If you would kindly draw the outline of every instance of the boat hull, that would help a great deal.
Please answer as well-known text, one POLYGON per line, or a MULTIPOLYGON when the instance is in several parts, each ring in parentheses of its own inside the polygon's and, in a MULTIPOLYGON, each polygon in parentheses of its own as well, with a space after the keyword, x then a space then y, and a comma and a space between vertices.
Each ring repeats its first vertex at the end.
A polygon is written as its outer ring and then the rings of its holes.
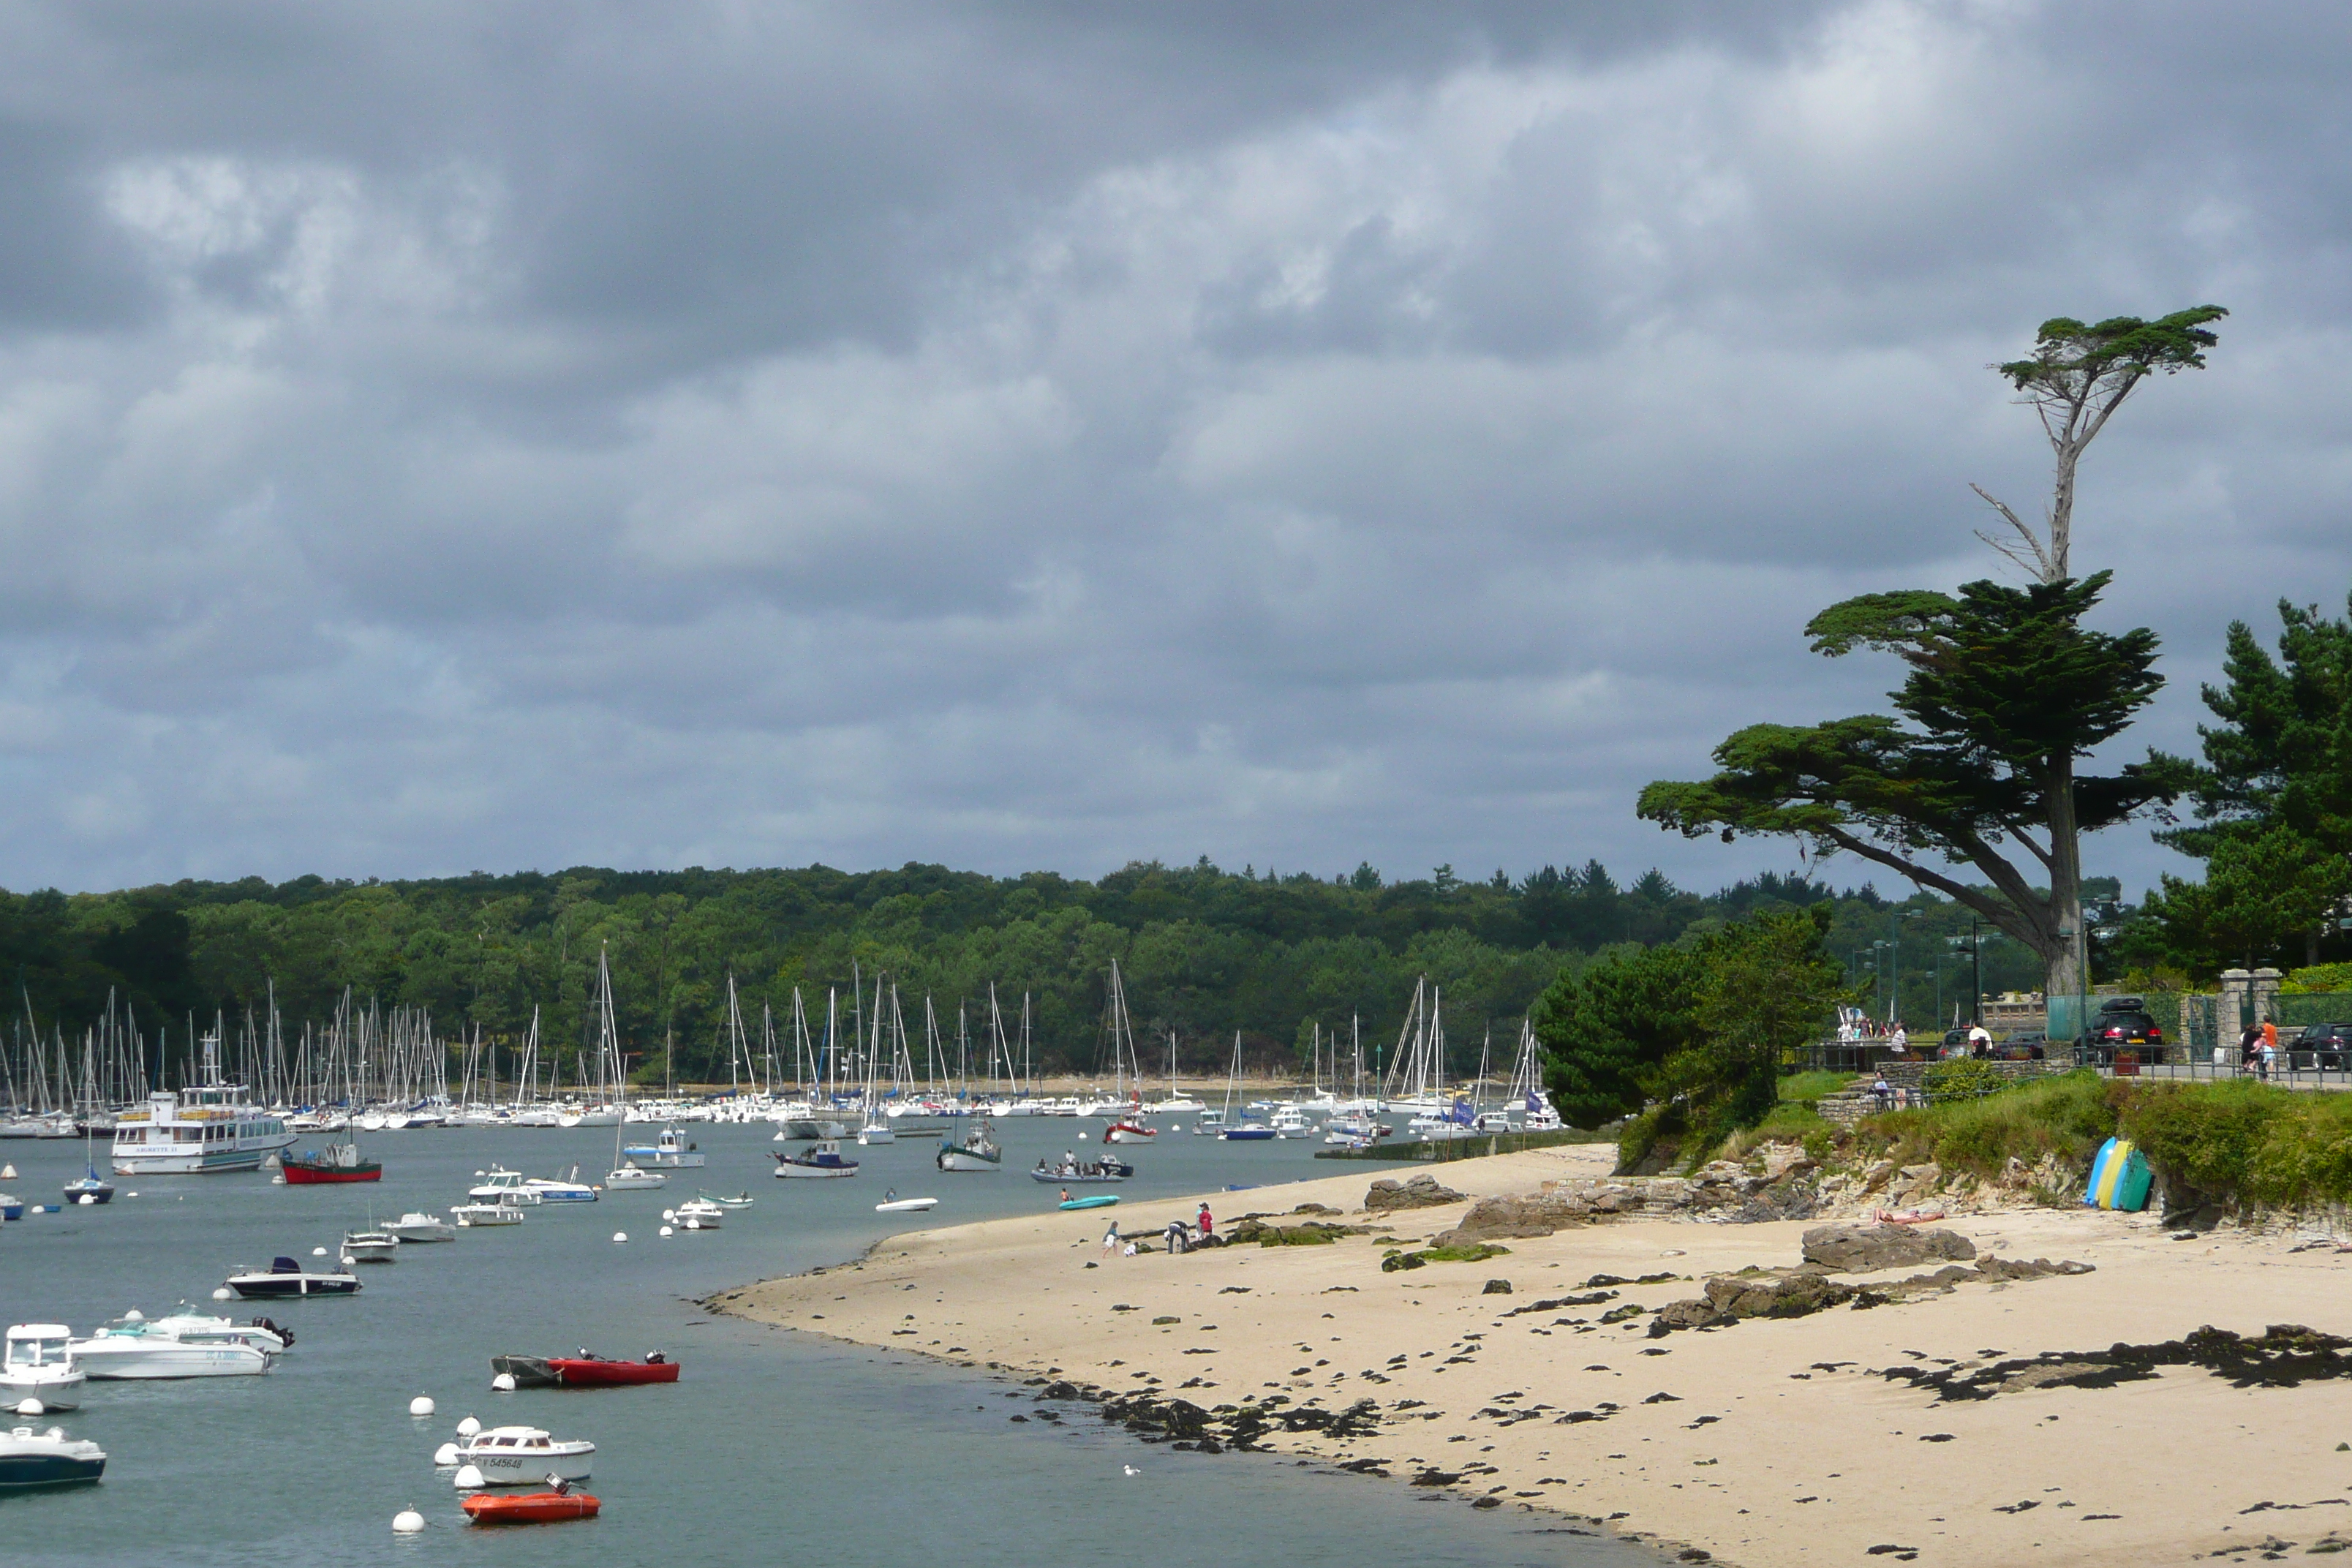
POLYGON ((551 1475, 564 1481, 583 1481, 590 1477, 593 1452, 593 1444, 563 1445, 581 1451, 564 1452, 557 1449, 502 1450, 462 1447, 458 1461, 461 1466, 471 1464, 479 1469, 486 1486, 541 1485, 551 1475))
POLYGON ((110 1350, 105 1340, 77 1342, 73 1350, 75 1363, 91 1381, 172 1380, 207 1377, 263 1374, 270 1369, 270 1354, 254 1346, 225 1343, 192 1344, 171 1341, 126 1342, 128 1349, 110 1350))
POLYGON ((107 1458, 101 1453, 89 1457, 67 1452, 0 1452, 0 1489, 17 1490, 94 1483, 101 1479, 107 1458))
POLYGON ((951 1148, 940 1150, 936 1158, 937 1168, 943 1172, 994 1172, 1002 1169, 1002 1155, 987 1156, 964 1149, 951 1148))
POLYGON ((681 1364, 674 1362, 625 1362, 570 1358, 550 1358, 547 1363, 559 1374, 561 1386, 574 1388, 626 1386, 677 1383, 681 1373, 681 1364))
POLYGON ((601 1507, 600 1500, 589 1494, 572 1492, 543 1492, 515 1496, 477 1495, 467 1498, 460 1506, 476 1525, 513 1525, 556 1522, 597 1517, 601 1507))
POLYGON ((820 1164, 801 1162, 783 1156, 778 1156, 775 1176, 785 1179, 835 1179, 856 1176, 859 1167, 856 1162, 845 1162, 836 1164, 820 1164))
POLYGON ((1116 1194, 1096 1194, 1064 1201, 1055 1205, 1060 1211, 1077 1211, 1113 1206, 1120 1201, 1116 1194))
POLYGON ((277 1274, 231 1277, 226 1284, 241 1298, 251 1300, 274 1300, 304 1298, 315 1296, 350 1296, 357 1293, 362 1286, 356 1278, 336 1275, 303 1274, 277 1274))
POLYGON ((379 1163, 366 1162, 346 1166, 309 1163, 295 1159, 282 1159, 281 1172, 288 1185, 312 1184, 339 1184, 378 1182, 381 1178, 382 1167, 379 1163))

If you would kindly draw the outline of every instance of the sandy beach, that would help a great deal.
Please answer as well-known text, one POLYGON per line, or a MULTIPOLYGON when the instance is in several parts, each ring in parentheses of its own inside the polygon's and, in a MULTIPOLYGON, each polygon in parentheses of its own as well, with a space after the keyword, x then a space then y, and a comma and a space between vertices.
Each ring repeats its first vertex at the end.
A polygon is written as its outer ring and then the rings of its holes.
MULTIPOLYGON (((1989 1257, 2083 1261, 2095 1271, 2005 1283, 1969 1282, 1886 1305, 1658 1334, 1648 1310, 1696 1295, 1704 1276, 1798 1263, 1804 1224, 1622 1218, 1508 1242, 1508 1256, 1383 1273, 1381 1255, 1452 1227, 1475 1199, 1605 1173, 1613 1150, 1579 1146, 1427 1166, 1350 1162, 1327 1179, 1208 1196, 1220 1226, 1320 1203, 1337 1224, 1386 1227, 1318 1247, 1234 1246, 1178 1255, 1105 1253, 1107 1221, 1142 1237, 1198 1209, 1198 1198, 982 1223, 894 1237, 857 1263, 721 1293, 709 1305, 782 1327, 1073 1384, 1091 1396, 1140 1394, 1278 1414, 1253 1447, 1449 1489, 1465 1503, 1558 1511, 1569 1522, 1755 1567, 1887 1559, 1982 1567, 2034 1562, 2163 1563, 2225 1554, 2325 1555, 2352 1537, 2351 1377, 2246 1388, 2193 1364, 2109 1386, 2021 1386, 1985 1398, 1947 1399, 1885 1369, 1969 1370, 2004 1360, 2178 1340, 2206 1324, 2253 1337, 2274 1323, 2352 1333, 2352 1255, 2289 1235, 2221 1231, 2174 1241, 2153 1217, 2053 1209, 1955 1215, 1947 1224, 1989 1257), (1441 1207, 1367 1214, 1368 1186, 1430 1170, 1466 1200, 1441 1207), (1370 1400, 1341 1429, 1282 1430, 1279 1412, 1344 1412, 1370 1400), (1670 1272, 1675 1279, 1587 1287, 1597 1274, 1631 1280, 1670 1272)), ((1228 1452, 1197 1458, 1203 1468, 1257 1462, 1228 1452)))

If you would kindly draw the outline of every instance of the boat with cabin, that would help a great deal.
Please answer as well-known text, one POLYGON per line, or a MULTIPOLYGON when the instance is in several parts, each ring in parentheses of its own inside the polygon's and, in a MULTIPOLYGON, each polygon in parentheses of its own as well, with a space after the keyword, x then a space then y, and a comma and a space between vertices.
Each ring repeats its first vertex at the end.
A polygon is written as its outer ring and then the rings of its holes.
POLYGON ((524 1218, 524 1208, 521 1202, 503 1202, 471 1203, 452 1206, 451 1215, 457 1227, 464 1228, 493 1227, 520 1225, 524 1218))
POLYGON ((112 1170, 128 1176, 257 1169, 265 1156, 291 1145, 298 1135, 274 1112, 251 1103, 245 1087, 221 1079, 217 1034, 203 1037, 202 1079, 197 1085, 150 1093, 143 1106, 125 1110, 115 1118, 110 1152, 112 1170))
POLYGON ((385 1230, 370 1229, 344 1233, 340 1255, 345 1263, 389 1264, 396 1261, 401 1242, 399 1237, 385 1230))
POLYGON ((238 1269, 225 1281, 226 1287, 246 1299, 289 1299, 314 1296, 348 1296, 357 1294, 362 1283, 345 1268, 332 1273, 310 1271, 290 1257, 279 1256, 267 1270, 238 1269))
POLYGON ((961 1142, 951 1137, 943 1139, 935 1157, 935 1164, 941 1172, 994 1172, 1002 1169, 1003 1151, 992 1140, 992 1121, 984 1116, 966 1129, 961 1142))
POLYGON ((554 1439, 546 1430, 520 1426, 486 1427, 457 1444, 457 1464, 476 1466, 488 1486, 540 1484, 553 1477, 565 1482, 588 1479, 595 1445, 584 1439, 554 1439))
POLYGON ((68 1351, 75 1365, 91 1380, 160 1380, 261 1374, 271 1369, 275 1352, 264 1347, 237 1341, 183 1337, 163 1323, 149 1323, 134 1313, 94 1331, 89 1338, 70 1341, 68 1351))
POLYGON ((698 1169, 706 1165, 706 1156, 675 1126, 665 1127, 652 1145, 631 1145, 621 1150, 627 1162, 642 1169, 656 1170, 698 1169))
POLYGON ((842 1155, 839 1141, 821 1140, 805 1151, 774 1152, 777 1167, 774 1173, 778 1178, 814 1179, 853 1177, 858 1173, 859 1163, 842 1155))
POLYGON ((0 1387, 14 1395, 42 1395, 83 1383, 88 1373, 75 1363, 69 1350, 70 1331, 66 1325, 55 1323, 28 1323, 10 1326, 5 1332, 5 1349, 0 1349, 0 1387))
POLYGON ((280 1173, 288 1185, 373 1183, 381 1180, 382 1163, 362 1158, 354 1141, 331 1143, 323 1150, 283 1153, 278 1156, 280 1173))
POLYGON ((455 1226, 429 1213, 412 1211, 403 1215, 399 1220, 386 1225, 382 1228, 404 1244, 419 1244, 450 1242, 455 1240, 455 1226))

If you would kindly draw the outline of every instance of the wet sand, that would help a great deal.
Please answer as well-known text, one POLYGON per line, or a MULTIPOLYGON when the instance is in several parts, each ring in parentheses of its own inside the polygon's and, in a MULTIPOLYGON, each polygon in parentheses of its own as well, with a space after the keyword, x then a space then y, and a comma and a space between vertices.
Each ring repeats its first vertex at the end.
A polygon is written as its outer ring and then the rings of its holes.
MULTIPOLYGON (((2207 1323, 2253 1336, 2277 1322, 2352 1333, 2352 1254, 2233 1230, 2175 1242, 2150 1217, 2050 1209, 1956 1216, 1948 1223, 1989 1254, 2089 1262, 2095 1273, 1956 1289, 1897 1304, 1650 1337, 1647 1314, 1603 1324, 1604 1313, 1696 1295, 1698 1276, 1799 1262, 1802 1222, 1731 1225, 1635 1218, 1507 1242, 1509 1256, 1383 1274, 1381 1253, 1453 1226, 1467 1205, 1366 1215, 1369 1184, 1429 1171, 1468 1197, 1525 1192, 1553 1177, 1605 1174, 1611 1150, 1550 1149, 1442 1165, 1346 1162, 1344 1176, 1208 1196, 1220 1226, 1316 1202, 1387 1231, 1318 1247, 1237 1247, 1128 1258, 1102 1250, 1108 1221, 1148 1237, 1199 1203, 1171 1200, 990 1222, 893 1237, 858 1263, 724 1293, 712 1306, 784 1327, 1110 1391, 1235 1405, 1276 1399, 1335 1410, 1376 1399, 1380 1424, 1366 1436, 1267 1432, 1257 1447, 1445 1487, 1467 1502, 1549 1510, 1745 1565, 1916 1560, 1980 1567, 2041 1562, 2167 1563, 2223 1553, 2327 1554, 2352 1531, 2351 1378, 2242 1389, 2194 1366, 2111 1387, 2039 1387, 1960 1403, 1875 1374, 1890 1366, 1934 1367, 2176 1340, 2207 1323), (1669 1271, 1682 1277, 1582 1304, 1525 1310, 1574 1294, 1596 1273, 1633 1279, 1669 1271)), ((1229 1454, 1199 1458, 1206 1468, 1252 1461, 1229 1454)))

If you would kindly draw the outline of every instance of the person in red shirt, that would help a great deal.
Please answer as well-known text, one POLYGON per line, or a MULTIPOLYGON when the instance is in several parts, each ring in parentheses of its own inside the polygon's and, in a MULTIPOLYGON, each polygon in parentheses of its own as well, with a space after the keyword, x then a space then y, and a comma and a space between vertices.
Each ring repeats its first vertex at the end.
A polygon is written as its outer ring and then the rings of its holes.
POLYGON ((1198 1215, 1198 1226, 1201 1236, 1205 1241, 1213 1233, 1213 1219, 1209 1206, 1205 1200, 1201 1206, 1198 1215))

